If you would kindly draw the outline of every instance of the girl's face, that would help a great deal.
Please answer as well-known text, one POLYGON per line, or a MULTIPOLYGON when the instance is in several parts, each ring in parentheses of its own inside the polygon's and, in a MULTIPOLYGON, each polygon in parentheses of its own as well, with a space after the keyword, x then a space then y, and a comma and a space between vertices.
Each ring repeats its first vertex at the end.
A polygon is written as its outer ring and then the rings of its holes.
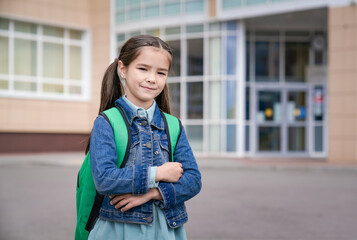
POLYGON ((121 76, 126 80, 126 96, 134 105, 147 109, 152 105, 154 100, 161 92, 164 88, 168 74, 171 57, 169 53, 164 49, 147 46, 148 47, 142 47, 138 56, 126 67, 120 60, 118 64, 121 76))

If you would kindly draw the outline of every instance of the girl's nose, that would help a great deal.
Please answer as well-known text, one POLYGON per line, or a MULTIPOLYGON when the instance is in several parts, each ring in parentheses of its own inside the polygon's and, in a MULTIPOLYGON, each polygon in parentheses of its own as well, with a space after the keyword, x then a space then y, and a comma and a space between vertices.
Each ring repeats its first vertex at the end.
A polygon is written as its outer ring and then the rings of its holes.
POLYGON ((153 82, 152 83, 156 81, 156 80, 155 76, 156 77, 155 73, 149 73, 146 80, 149 82, 153 82))

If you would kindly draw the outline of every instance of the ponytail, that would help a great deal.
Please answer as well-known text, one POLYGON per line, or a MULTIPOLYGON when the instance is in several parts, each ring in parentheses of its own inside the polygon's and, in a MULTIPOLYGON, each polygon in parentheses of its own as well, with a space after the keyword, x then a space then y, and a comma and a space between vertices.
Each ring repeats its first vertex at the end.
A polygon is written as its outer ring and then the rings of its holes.
POLYGON ((122 85, 122 83, 119 78, 117 71, 118 63, 118 59, 115 59, 115 60, 107 69, 105 73, 102 81, 101 92, 101 97, 99 110, 98 114, 112 107, 114 107, 115 103, 116 100, 123 96, 124 92, 124 88, 122 85))
POLYGON ((170 100, 169 93, 168 84, 166 83, 164 88, 160 94, 155 98, 155 100, 160 110, 169 114, 171 114, 170 104, 170 100))
MULTIPOLYGON (((115 60, 107 69, 103 77, 101 88, 101 94, 100 105, 98 113, 99 114, 102 112, 115 106, 115 101, 124 95, 124 88, 122 83, 118 75, 117 69, 118 65, 118 59, 115 59, 115 60)), ((87 154, 89 150, 90 142, 90 133, 88 140, 87 146, 85 152, 87 154)))

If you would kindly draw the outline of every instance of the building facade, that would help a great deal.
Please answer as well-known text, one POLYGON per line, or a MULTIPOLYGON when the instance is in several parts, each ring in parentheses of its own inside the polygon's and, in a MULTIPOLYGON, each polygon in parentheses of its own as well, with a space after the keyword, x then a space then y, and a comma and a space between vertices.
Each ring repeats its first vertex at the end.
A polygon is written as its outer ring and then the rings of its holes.
MULTIPOLYGON (((11 139, 16 142, 20 139, 37 139, 47 142, 56 141, 60 144, 85 139, 97 114, 101 78, 108 64, 116 57, 123 43, 132 36, 140 34, 149 34, 161 37, 169 43, 174 53, 172 71, 168 80, 173 114, 179 117, 185 126, 191 145, 196 154, 241 157, 311 157, 327 159, 332 162, 357 162, 357 105, 357 82, 355 78, 357 67, 357 8, 352 0, 343 0, 141 0, 81 1, 74 3, 67 1, 61 3, 53 1, 26 1, 27 7, 22 6, 23 1, 1 1, 0 47, 2 51, 0 73, 1 132, 0 137, 1 142, 11 139)), ((13 142, 6 147, 15 146, 13 142)))

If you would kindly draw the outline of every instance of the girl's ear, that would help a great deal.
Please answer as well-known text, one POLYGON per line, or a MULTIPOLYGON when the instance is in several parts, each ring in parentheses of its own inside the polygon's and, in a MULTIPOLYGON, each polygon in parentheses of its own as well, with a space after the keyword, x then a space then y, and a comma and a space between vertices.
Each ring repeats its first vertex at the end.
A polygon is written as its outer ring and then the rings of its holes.
POLYGON ((120 59, 118 62, 118 73, 120 73, 121 78, 124 79, 126 78, 126 72, 127 68, 126 67, 120 59))

